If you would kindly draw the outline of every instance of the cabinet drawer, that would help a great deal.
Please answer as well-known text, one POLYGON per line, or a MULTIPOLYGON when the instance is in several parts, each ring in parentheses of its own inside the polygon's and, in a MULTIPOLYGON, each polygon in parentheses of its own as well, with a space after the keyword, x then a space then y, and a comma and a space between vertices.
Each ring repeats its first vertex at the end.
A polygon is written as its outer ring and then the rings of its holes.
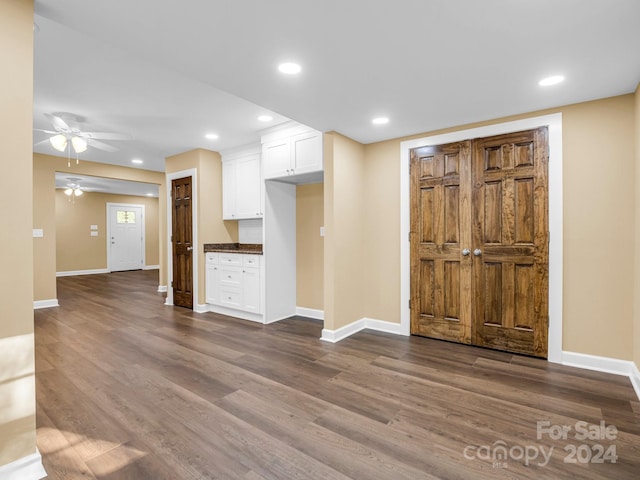
POLYGON ((235 254, 219 253, 219 261, 220 265, 234 265, 238 266, 242 265, 242 254, 235 254))
POLYGON ((220 255, 216 252, 207 252, 206 255, 206 263, 209 264, 218 264, 219 256, 220 255))
POLYGON ((242 282, 242 267, 238 266, 233 266, 221 265, 219 272, 219 281, 221 285, 241 286, 242 282))
POLYGON ((238 309, 242 308, 242 296, 240 287, 221 286, 220 293, 220 304, 226 307, 238 309))
POLYGON ((252 254, 243 254, 242 257, 242 262, 243 266, 248 267, 258 267, 260 264, 260 255, 252 254))

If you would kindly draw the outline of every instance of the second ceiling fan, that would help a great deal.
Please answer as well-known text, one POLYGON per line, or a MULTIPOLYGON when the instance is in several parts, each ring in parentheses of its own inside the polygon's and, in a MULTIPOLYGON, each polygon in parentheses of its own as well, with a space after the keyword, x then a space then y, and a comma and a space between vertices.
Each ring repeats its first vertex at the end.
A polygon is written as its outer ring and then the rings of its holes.
POLYGON ((133 136, 126 134, 111 132, 91 132, 82 130, 80 126, 84 120, 80 117, 70 113, 59 112, 45 115, 52 123, 53 130, 49 130, 35 129, 53 136, 42 142, 48 141, 55 150, 62 152, 68 151, 68 166, 70 165, 71 149, 76 153, 76 163, 78 163, 78 154, 86 151, 89 146, 101 150, 109 152, 114 152, 119 149, 99 140, 131 140, 133 136))

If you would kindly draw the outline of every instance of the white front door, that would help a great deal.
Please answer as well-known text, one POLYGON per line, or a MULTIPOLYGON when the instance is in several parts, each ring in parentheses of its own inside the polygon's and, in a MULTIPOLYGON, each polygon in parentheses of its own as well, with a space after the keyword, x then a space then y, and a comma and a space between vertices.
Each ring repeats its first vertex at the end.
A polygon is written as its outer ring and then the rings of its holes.
POLYGON ((134 270, 143 268, 144 264, 144 205, 107 204, 109 229, 108 236, 108 267, 110 271, 134 270))

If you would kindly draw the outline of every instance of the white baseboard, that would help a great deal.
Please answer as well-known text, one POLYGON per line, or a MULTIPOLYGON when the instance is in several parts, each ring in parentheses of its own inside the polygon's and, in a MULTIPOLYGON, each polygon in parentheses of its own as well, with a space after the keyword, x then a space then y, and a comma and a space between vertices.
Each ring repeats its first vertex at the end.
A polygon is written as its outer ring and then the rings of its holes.
POLYGON ((205 307, 204 312, 199 310, 196 312, 201 313, 209 312, 217 313, 259 323, 264 323, 264 315, 260 314, 256 314, 252 313, 225 307, 217 305, 208 304, 204 305, 198 305, 198 307, 205 307))
POLYGON ((403 331, 402 324, 367 318, 366 317, 335 330, 323 329, 321 339, 328 342, 336 343, 362 330, 367 329, 404 336, 408 335, 403 331))
POLYGON ((147 265, 143 267, 143 270, 159 270, 159 265, 147 265))
POLYGON ((45 478, 47 474, 43 466, 41 456, 37 448, 35 453, 0 467, 0 478, 4 480, 39 480, 45 478))
POLYGON ((106 269, 94 269, 92 270, 88 270, 68 271, 56 272, 56 277, 75 276, 84 275, 101 274, 110 273, 110 270, 106 269))
POLYGON ((168 287, 165 285, 159 285, 157 291, 157 292, 162 293, 166 293, 168 291, 168 287))
POLYGON ((640 373, 634 362, 605 357, 579 353, 562 351, 562 364, 568 366, 587 369, 612 374, 627 376, 630 380, 637 396, 640 400, 640 373))
POLYGON ((640 400, 640 371, 635 363, 633 363, 632 373, 630 375, 630 379, 637 396, 640 400))
POLYGON ((313 309, 302 307, 296 307, 296 315, 299 316, 310 318, 318 320, 324 320, 324 311, 322 310, 313 309))
POLYGON ((34 301, 34 305, 33 308, 36 309, 48 308, 53 307, 57 307, 59 306, 58 299, 50 299, 48 300, 42 300, 34 301))
POLYGON ((322 332, 321 340, 333 343, 336 343, 366 328, 366 321, 364 318, 347 325, 346 325, 335 330, 323 329, 322 332))
POLYGON ((388 333, 405 336, 409 336, 409 333, 405 331, 403 327, 400 323, 396 323, 380 320, 368 318, 365 318, 366 324, 365 328, 381 332, 388 333))
POLYGON ((209 305, 205 304, 198 304, 194 305, 193 311, 197 313, 206 313, 210 311, 209 305))

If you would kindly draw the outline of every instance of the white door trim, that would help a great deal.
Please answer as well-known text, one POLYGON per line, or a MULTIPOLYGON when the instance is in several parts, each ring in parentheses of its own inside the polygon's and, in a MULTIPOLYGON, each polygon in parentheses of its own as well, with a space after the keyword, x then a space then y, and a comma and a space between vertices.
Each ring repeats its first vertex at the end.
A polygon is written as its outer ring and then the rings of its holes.
POLYGON ((410 196, 409 173, 410 149, 422 146, 435 145, 532 129, 543 126, 549 126, 549 182, 548 189, 550 242, 549 247, 549 315, 548 360, 555 363, 562 363, 563 254, 562 250, 563 240, 562 140, 562 113, 552 114, 469 129, 402 142, 400 146, 401 161, 400 166, 400 199, 401 227, 400 231, 401 247, 401 329, 404 335, 410 335, 410 311, 408 305, 410 297, 410 245, 409 241, 410 213, 410 196))
POLYGON ((198 302, 198 259, 199 243, 197 233, 197 211, 197 168, 193 168, 166 174, 167 212, 167 268, 168 274, 167 278, 168 284, 165 305, 173 305, 173 289, 171 285, 173 273, 172 240, 171 242, 172 230, 172 201, 171 196, 172 180, 187 177, 191 177, 192 187, 192 239, 193 243, 192 258, 193 266, 192 264, 193 308, 195 312, 198 302))
POLYGON ((110 242, 111 238, 111 224, 110 211, 111 207, 124 208, 132 207, 141 208, 142 214, 141 237, 141 247, 142 263, 139 268, 143 269, 146 264, 146 252, 145 248, 146 242, 146 218, 145 205, 143 204, 121 203, 107 202, 106 206, 107 244, 107 269, 109 272, 113 271, 112 267, 111 250, 111 246, 110 242))

